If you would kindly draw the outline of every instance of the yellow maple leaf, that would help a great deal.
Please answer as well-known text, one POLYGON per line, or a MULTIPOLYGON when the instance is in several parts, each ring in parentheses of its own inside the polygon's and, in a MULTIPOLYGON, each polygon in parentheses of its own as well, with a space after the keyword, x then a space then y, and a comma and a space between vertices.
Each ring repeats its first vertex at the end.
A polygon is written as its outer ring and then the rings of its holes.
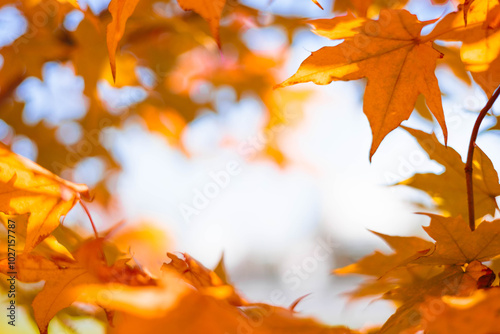
POLYGON ((370 160, 386 135, 399 126, 402 121, 408 119, 419 95, 423 94, 430 109, 438 121, 446 138, 447 132, 441 100, 441 94, 434 72, 437 59, 443 55, 434 49, 431 42, 420 42, 420 30, 431 22, 421 22, 406 10, 382 10, 378 21, 368 20, 358 29, 358 34, 348 38, 340 45, 332 47, 325 47, 315 52, 302 63, 296 74, 278 86, 282 87, 311 81, 322 86, 338 80, 354 80, 366 77, 368 81, 365 92, 363 109, 370 123, 373 139, 370 151, 370 160))
POLYGON ((354 36, 359 33, 359 28, 366 22, 366 18, 358 18, 354 16, 351 12, 350 12, 345 15, 341 16, 337 16, 333 18, 329 19, 323 19, 311 20, 307 22, 313 26, 313 32, 318 35, 329 38, 334 40, 338 39, 342 39, 354 36))
MULTIPOLYGON (((7 215, 1 212, 0 213, 0 222, 5 228, 5 235, 1 234, 0 236, 0 240, 5 241, 5 244, 16 250, 16 252, 21 253, 25 248, 28 224, 30 213, 18 215, 7 215), (10 231, 15 231, 13 235, 10 231)), ((32 253, 42 255, 49 257, 55 255, 56 253, 58 258, 72 259, 71 253, 60 243, 58 241, 54 235, 49 235, 32 250, 32 253)), ((0 254, 4 254, 9 249, 0 249, 0 254)))
POLYGON ((498 1, 488 0, 477 0, 475 1, 465 1, 464 6, 459 6, 459 10, 449 14, 442 19, 428 36, 429 39, 437 39, 447 41, 459 41, 463 43, 460 49, 461 60, 465 63, 467 70, 471 71, 474 78, 477 82, 485 91, 490 97, 500 82, 500 30, 498 25, 492 24, 492 18, 496 17, 500 9, 500 5, 498 1))
POLYGON ((0 211, 10 215, 31 213, 28 219, 24 252, 29 252, 54 230, 59 224, 60 217, 64 215, 80 200, 81 196, 88 196, 88 189, 85 185, 77 184, 64 180, 29 160, 12 152, 2 144, 0 148, 0 183, 2 187, 0 194, 0 211))
MULTIPOLYGON (((421 174, 417 174, 411 178, 400 183, 415 188, 425 191, 434 199, 439 209, 443 210, 446 215, 467 217, 467 192, 465 182, 465 174, 464 170, 465 166, 459 154, 452 148, 443 146, 437 139, 436 136, 417 130, 404 127, 419 143, 428 154, 430 158, 444 166, 446 170, 442 174, 438 175, 431 173, 421 174)), ((474 171, 473 176, 475 209, 477 214, 480 218, 488 214, 493 214, 497 206, 495 198, 500 195, 500 187, 498 175, 490 159, 476 146, 473 163, 474 171)))

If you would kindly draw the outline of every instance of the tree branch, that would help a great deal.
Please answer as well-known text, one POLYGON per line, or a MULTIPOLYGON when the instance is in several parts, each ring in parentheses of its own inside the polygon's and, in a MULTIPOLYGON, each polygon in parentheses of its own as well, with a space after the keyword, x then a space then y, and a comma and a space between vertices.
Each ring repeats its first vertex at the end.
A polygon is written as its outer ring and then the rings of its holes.
POLYGON ((473 182, 473 169, 472 165, 473 161, 473 155, 476 141, 480 126, 484 118, 495 102, 500 94, 500 85, 480 112, 478 117, 474 125, 471 136, 469 146, 467 159, 465 167, 465 171, 467 191, 468 206, 469 220, 469 224, 471 231, 475 231, 475 216, 474 205, 473 182))

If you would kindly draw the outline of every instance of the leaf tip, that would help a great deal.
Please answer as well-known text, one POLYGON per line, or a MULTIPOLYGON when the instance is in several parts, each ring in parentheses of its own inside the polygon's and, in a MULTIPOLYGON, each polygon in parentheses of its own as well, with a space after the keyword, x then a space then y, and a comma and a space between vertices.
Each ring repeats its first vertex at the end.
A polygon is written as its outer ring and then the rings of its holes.
POLYGON ((320 3, 316 0, 312 0, 321 10, 325 10, 324 9, 320 3))
POLYGON ((290 305, 289 310, 293 312, 294 312, 295 309, 298 304, 304 299, 310 295, 312 294, 310 293, 307 294, 302 296, 298 298, 290 305))
POLYGON ((111 63, 111 71, 114 85, 115 83, 116 85, 116 67, 115 65, 111 63))

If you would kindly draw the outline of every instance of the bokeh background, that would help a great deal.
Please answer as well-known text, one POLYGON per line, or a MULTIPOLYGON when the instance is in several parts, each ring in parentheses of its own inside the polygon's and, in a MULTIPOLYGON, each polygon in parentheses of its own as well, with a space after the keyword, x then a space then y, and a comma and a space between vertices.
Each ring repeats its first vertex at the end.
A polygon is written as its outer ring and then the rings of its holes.
MULTIPOLYGON (((118 84, 112 82, 107 58, 76 59, 47 60, 39 76, 25 75, 10 93, 5 84, 1 88, 0 139, 18 153, 72 181, 89 184, 95 199, 88 205, 99 232, 109 231, 144 268, 157 273, 167 251, 188 253, 212 269, 223 255, 232 282, 249 300, 277 303, 273 296, 280 295, 278 304, 288 306, 299 297, 309 294, 295 309, 329 324, 343 324, 357 328, 382 323, 394 310, 388 302, 371 300, 351 302, 343 295, 361 281, 355 277, 335 277, 330 270, 346 265, 376 249, 389 249, 368 230, 397 235, 423 235, 421 228, 429 219, 413 212, 432 209, 432 200, 424 193, 396 184, 419 172, 442 172, 443 168, 432 161, 411 136, 400 128, 386 137, 370 164, 368 155, 372 135, 362 108, 364 81, 334 83, 325 87, 308 84, 275 90, 271 87, 292 75, 311 51, 340 42, 313 35, 304 19, 334 17, 332 0, 320 0, 324 11, 307 0, 250 0, 230 3, 221 22, 221 48, 219 52, 206 23, 195 14, 183 12, 174 1, 154 2, 154 13, 180 26, 178 34, 189 34, 191 39, 181 45, 181 38, 152 36, 140 45, 140 20, 132 17, 118 56, 118 84), (79 70, 95 71, 92 97, 88 80, 79 70)), ((437 70, 449 132, 449 145, 464 156, 475 117, 486 101, 486 94, 469 78, 458 82, 444 63, 437 70)), ((0 6, 0 54, 30 31, 30 22, 14 1, 0 6)), ((423 21, 438 18, 456 9, 456 1, 434 6, 430 0, 411 0, 404 6, 423 21)), ((496 165, 500 167, 497 130, 480 136, 478 143, 496 165)), ((66 12, 59 29, 78 37, 84 15, 78 9, 66 12)), ((82 208, 77 206, 63 222, 91 237, 90 223, 82 208)), ((415 112, 404 125, 443 135, 436 123, 415 112)), ((107 0, 79 0, 81 6, 106 21, 107 0)), ((485 129, 497 123, 491 115, 483 122, 485 129)), ((1 56, 2 72, 10 64, 1 56)), ((91 44, 89 49, 84 57, 94 57, 91 44)), ((81 43, 93 38, 87 33, 81 43)))

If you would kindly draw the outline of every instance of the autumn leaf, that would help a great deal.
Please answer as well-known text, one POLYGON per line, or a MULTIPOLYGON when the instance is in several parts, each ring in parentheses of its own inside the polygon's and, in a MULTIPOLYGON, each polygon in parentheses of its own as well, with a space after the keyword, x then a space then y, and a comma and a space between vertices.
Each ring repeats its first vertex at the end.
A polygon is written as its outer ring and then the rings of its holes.
POLYGON ((112 229, 105 237, 111 242, 124 254, 130 254, 131 260, 128 264, 135 264, 152 275, 157 276, 161 273, 160 267, 164 261, 166 251, 170 248, 173 242, 171 236, 166 233, 164 228, 159 227, 152 223, 148 222, 136 222, 120 229, 116 231, 112 229))
MULTIPOLYGON (((127 259, 119 261, 108 267, 104 253, 104 239, 96 239, 84 243, 73 255, 75 260, 59 259, 50 260, 43 256, 25 253, 16 257, 17 279, 23 282, 32 282, 45 281, 44 288, 37 294, 32 304, 36 321, 41 333, 46 333, 49 322, 59 311, 69 306, 79 297, 80 289, 83 285, 111 282, 124 284, 133 286, 154 285, 154 281, 137 268, 132 268, 126 265, 127 259)), ((9 271, 6 264, 7 260, 2 260, 0 264, 0 272, 5 274, 9 271)))
POLYGON ((446 139, 447 133, 441 101, 441 94, 434 72, 437 60, 443 55, 434 49, 431 42, 420 42, 420 30, 430 22, 419 22, 417 17, 404 10, 382 10, 378 21, 368 20, 359 29, 359 34, 346 38, 342 44, 332 47, 325 47, 315 52, 302 63, 296 74, 278 86, 282 87, 311 81, 322 86, 338 80, 354 80, 366 77, 368 81, 365 92, 363 109, 370 123, 373 139, 370 151, 370 160, 384 137, 410 116, 418 96, 422 93, 426 98, 427 105, 438 121, 446 139))
POLYGON ((458 11, 449 14, 440 21, 427 38, 448 41, 458 41, 462 42, 460 53, 462 60, 476 81, 485 91, 490 97, 500 82, 500 64, 497 60, 500 54, 500 31, 498 26, 492 26, 490 20, 492 13, 500 11, 500 5, 497 1, 483 0, 470 1, 466 0, 463 6, 460 6, 458 11))
POLYGON ((391 236, 371 231, 376 235, 385 241, 395 253, 389 254, 384 254, 377 251, 373 254, 365 257, 353 264, 334 270, 335 274, 343 275, 348 274, 357 274, 373 276, 378 278, 382 276, 392 269, 394 269, 405 260, 416 253, 423 252, 425 253, 433 247, 433 243, 417 237, 409 237, 391 236))
MULTIPOLYGON (((5 228, 5 235, 0 235, 0 240, 5 241, 5 245, 7 245, 9 240, 15 240, 15 248, 18 253, 22 253, 25 248, 28 225, 29 219, 31 214, 29 213, 18 215, 7 215, 0 212, 0 222, 5 228), (13 231, 13 234, 8 232, 9 230, 13 231), (9 234, 12 236, 9 238, 9 234)), ((57 239, 54 235, 48 235, 31 251, 34 254, 45 255, 48 259, 56 253, 58 258, 72 259, 72 255, 57 239)), ((9 250, 8 249, 0 250, 0 254, 6 254, 2 257, 7 257, 6 252, 9 250)))
POLYGON ((334 40, 339 39, 343 39, 355 36, 359 33, 359 29, 367 20, 364 18, 358 18, 349 12, 345 15, 341 16, 337 16, 333 18, 329 19, 320 19, 308 21, 307 23, 311 24, 313 28, 313 32, 318 35, 334 40))
MULTIPOLYGON (((428 153, 430 158, 444 166, 445 170, 442 174, 438 175, 432 173, 422 174, 417 174, 411 178, 400 183, 400 184, 419 189, 426 192, 433 198, 439 209, 443 210, 446 215, 467 217, 467 192, 465 184, 465 174, 464 170, 465 166, 459 154, 452 148, 443 146, 434 135, 404 127, 419 143, 424 150, 428 153)), ((479 217, 494 213, 497 206, 495 198, 500 195, 500 187, 498 175, 491 161, 478 146, 476 148, 474 154, 473 166, 474 170, 473 176, 475 209, 479 217)))
MULTIPOLYGON (((59 2, 63 4, 68 3, 75 7, 76 8, 80 9, 80 7, 78 1, 79 0, 56 0, 59 2)), ((43 1, 41 0, 32 0, 30 1, 29 1, 31 6, 33 6, 37 5, 43 1)))
POLYGON ((260 334, 290 333, 311 334, 359 334, 359 332, 353 331, 346 327, 342 326, 336 326, 332 327, 319 324, 317 321, 311 318, 305 318, 297 316, 293 310, 285 308, 272 306, 264 304, 256 304, 243 310, 249 319, 262 319, 262 322, 261 326, 252 326, 252 322, 248 323, 250 324, 249 328, 255 327, 254 328, 255 333, 260 334))
POLYGON ((205 19, 209 23, 211 32, 220 48, 219 29, 219 21, 221 17, 226 1, 227 0, 177 0, 180 7, 186 11, 191 10, 197 13, 205 19))
POLYGON ((162 272, 174 272, 182 276, 185 281, 204 293, 204 294, 213 296, 217 298, 227 300, 231 305, 240 306, 248 304, 244 299, 242 299, 233 287, 227 283, 227 276, 224 280, 218 276, 215 272, 208 269, 187 254, 183 254, 184 260, 171 253, 167 253, 167 256, 172 260, 168 263, 162 265, 162 272))
MULTIPOLYGON (((273 91, 279 70, 287 65, 293 39, 306 20, 262 11, 237 1, 215 0, 177 0, 180 7, 198 14, 184 13, 175 1, 137 0, 112 0, 107 11, 100 14, 79 8, 77 0, 55 0, 50 3, 40 0, 3 0, 2 15, 23 22, 19 34, 0 42, 0 67, 1 141, 14 147, 24 136, 32 142, 39 164, 80 177, 80 168, 97 180, 92 192, 97 194, 95 204, 105 229, 124 213, 114 182, 121 164, 104 133, 110 128, 114 132, 139 124, 142 129, 162 136, 172 149, 191 157, 183 146, 185 130, 202 114, 220 112, 223 121, 233 108, 256 106, 266 124, 257 124, 267 139, 250 158, 266 155, 282 166, 294 155, 282 151, 283 143, 277 131, 296 124, 302 117, 308 92, 289 90, 273 91), (48 91, 66 92, 66 80, 57 74, 50 78, 47 68, 63 68, 84 93, 78 116, 63 112, 63 121, 48 107, 34 122, 29 119, 31 105, 39 100, 20 93, 34 81, 48 91), (103 164, 102 173, 95 173, 83 165, 92 158, 103 164), (204 28, 208 27, 220 48, 220 35, 226 46, 223 57, 204 28), (116 79, 116 66, 124 73, 116 79)), ((289 308, 247 301, 234 286, 221 260, 213 271, 187 254, 168 254, 169 262, 162 265, 171 241, 162 229, 141 225, 120 231, 114 227, 99 234, 105 238, 87 241, 78 222, 58 223, 87 192, 87 188, 61 179, 0 145, 0 212, 0 238, 2 246, 15 221, 16 247, 16 303, 22 324, 32 328, 35 320, 42 333, 59 325, 71 333, 73 319, 85 317, 108 333, 171 333, 337 334, 358 333, 343 326, 329 326, 295 312, 296 301, 289 308)), ((316 34, 333 40, 332 45, 313 53, 283 86, 303 82, 326 84, 336 81, 363 80, 366 85, 363 108, 373 132, 370 160, 387 134, 409 117, 414 109, 430 122, 437 118, 446 142, 447 132, 440 96, 452 99, 456 92, 451 80, 442 81, 444 95, 439 89, 435 74, 436 66, 449 70, 447 75, 469 85, 472 78, 490 97, 500 82, 500 3, 496 0, 436 0, 412 1, 409 6, 415 15, 403 9, 408 0, 334 0, 333 9, 347 14, 333 18, 308 21, 316 34), (436 21, 420 22, 417 17, 458 5, 458 10, 436 21), (447 5, 442 8, 431 8, 431 4, 447 5)), ((431 223, 425 229, 434 242, 415 237, 398 237, 373 232, 390 246, 391 252, 378 251, 334 272, 340 275, 364 275, 364 281, 347 294, 352 300, 370 296, 391 302, 397 310, 380 328, 364 323, 363 334, 468 333, 498 333, 498 280, 495 275, 500 267, 499 219, 488 222, 478 217, 478 228, 472 233, 461 217, 467 215, 464 164, 457 152, 440 144, 435 136, 409 129, 432 159, 444 166, 442 174, 418 174, 403 183, 429 194, 446 217, 432 215, 431 223)), ((499 178, 489 158, 477 148, 473 166, 475 206, 479 216, 498 214, 496 200, 500 193, 499 178)), ((0 249, 1 293, 10 290, 3 275, 10 269, 8 249, 0 249)), ((240 149, 241 134, 230 131, 220 137, 225 150, 240 149)), ((287 1, 310 9, 323 4, 321 0, 287 1)), ((0 332, 12 330, 2 322, 0 332)))
POLYGON ((498 333, 498 325, 500 322, 500 289, 497 287, 486 290, 480 290, 468 297, 454 297, 444 296, 438 300, 429 298, 421 307, 421 311, 425 326, 425 332, 431 334, 449 334, 464 333, 487 334, 498 333), (440 310, 438 317, 433 309, 438 303, 440 310))
POLYGON ((480 224, 474 232, 471 231, 467 223, 460 217, 449 218, 436 215, 428 215, 432 218, 429 226, 424 228, 427 233, 436 241, 434 249, 428 253, 413 261, 413 263, 438 265, 449 264, 464 264, 469 263, 475 260, 480 261, 487 261, 500 254, 500 221, 496 220, 489 222, 485 221, 480 224))
POLYGON ((387 8, 402 8, 409 0, 395 0, 391 1, 379 0, 336 0, 334 3, 334 11, 340 12, 344 12, 350 9, 355 11, 358 15, 363 17, 370 16, 374 16, 380 9, 387 8))
POLYGON ((116 80, 116 55, 115 55, 118 44, 122 37, 125 31, 125 26, 128 19, 133 13, 136 6, 139 0, 112 0, 109 4, 108 9, 112 17, 112 21, 108 24, 107 31, 107 44, 109 57, 113 80, 116 80))
POLYGON ((216 267, 213 271, 220 279, 224 284, 230 284, 228 276, 226 269, 224 258, 224 254, 222 254, 221 258, 218 263, 216 267))
POLYGON ((479 261, 490 260, 500 252, 500 234, 494 231, 500 228, 500 224, 484 222, 480 225, 482 229, 471 232, 466 223, 461 219, 447 218, 433 215, 430 226, 424 230, 436 241, 435 245, 422 239, 413 237, 400 237, 377 234, 394 250, 392 254, 385 254, 378 252, 361 259, 357 263, 335 270, 335 274, 359 274, 372 276, 349 294, 353 299, 374 295, 380 295, 385 299, 395 302, 399 307, 381 328, 379 333, 389 334, 415 330, 420 330, 423 323, 420 308, 428 297, 440 298, 445 295, 456 296, 468 296, 480 288, 490 287, 495 274, 479 261))
POLYGON ((465 83, 470 86, 472 84, 469 72, 467 70, 465 65, 460 57, 460 48, 452 46, 448 46, 434 45, 435 49, 443 54, 443 58, 438 62, 438 68, 447 67, 454 75, 465 83))
POLYGON ((241 307, 229 303, 213 295, 206 285, 214 284, 214 273, 204 267, 197 261, 189 257, 183 260, 172 254, 168 254, 172 261, 170 265, 165 265, 162 277, 157 280, 155 285, 132 286, 117 282, 81 285, 78 289, 79 294, 78 301, 100 305, 106 309, 114 312, 113 326, 109 328, 109 333, 119 333, 140 331, 146 333, 154 333, 159 328, 167 328, 169 332, 178 333, 235 333, 239 331, 260 334, 283 333, 292 333, 317 334, 321 333, 342 334, 358 333, 343 327, 332 327, 320 324, 313 319, 299 317, 292 310, 263 304, 252 304, 241 307), (258 323, 255 319, 261 319, 258 323))
POLYGON ((29 252, 54 230, 59 224, 60 217, 64 215, 80 200, 81 196, 88 196, 88 188, 84 185, 72 183, 62 179, 29 160, 13 153, 2 144, 0 148, 0 182, 2 186, 0 193, 0 211, 9 215, 30 213, 26 233, 25 252, 29 252))
POLYGON ((484 275, 489 273, 489 269, 478 261, 474 261, 464 269, 460 266, 450 266, 444 269, 441 273, 429 278, 422 280, 417 280, 392 290, 384 295, 384 299, 392 300, 400 305, 396 311, 385 323, 380 330, 379 334, 398 334, 407 331, 412 333, 422 329, 425 322, 421 313, 421 305, 429 298, 437 299, 443 296, 468 296, 477 291, 477 281, 484 275))

